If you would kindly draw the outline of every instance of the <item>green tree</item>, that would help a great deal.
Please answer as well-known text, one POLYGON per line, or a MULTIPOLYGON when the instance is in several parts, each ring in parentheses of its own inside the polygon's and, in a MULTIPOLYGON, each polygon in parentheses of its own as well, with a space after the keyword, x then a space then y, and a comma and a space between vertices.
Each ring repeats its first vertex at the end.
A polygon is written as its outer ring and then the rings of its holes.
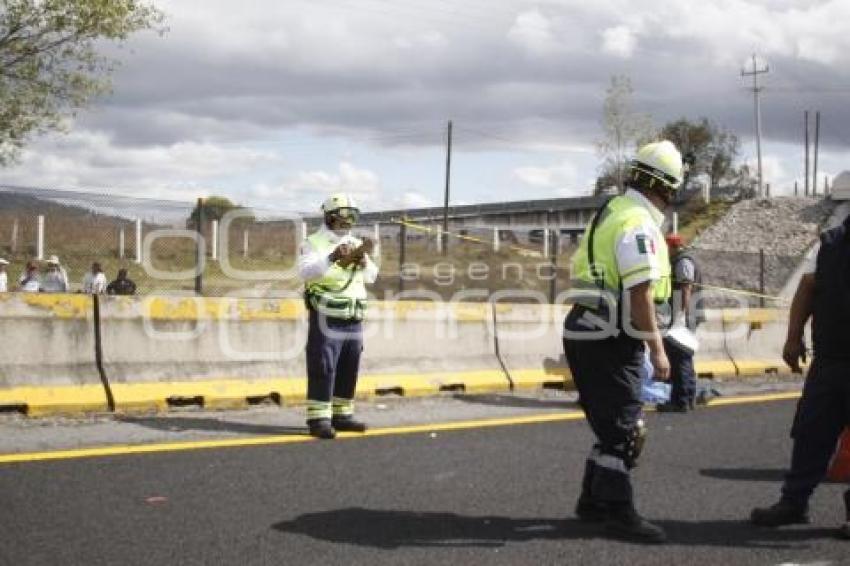
POLYGON ((694 122, 684 118, 667 123, 660 131, 659 138, 671 140, 683 154, 691 154, 694 158, 694 163, 691 169, 691 176, 703 174, 708 176, 711 188, 715 189, 724 184, 736 184, 741 177, 742 172, 734 167, 741 147, 737 136, 725 130, 704 117, 694 122))
POLYGON ((597 145, 600 153, 603 158, 601 169, 603 176, 606 172, 613 172, 616 186, 622 193, 626 155, 640 140, 652 135, 653 130, 651 117, 647 114, 637 112, 633 107, 633 90, 630 79, 623 75, 611 76, 611 82, 607 90, 603 108, 603 115, 602 122, 604 137, 597 145))
POLYGON ((110 76, 117 61, 97 52, 104 42, 123 43, 132 33, 146 29, 154 29, 162 33, 164 18, 162 12, 143 0, 0 0, 0 166, 13 162, 30 135, 63 128, 63 118, 86 106, 95 97, 108 92, 111 87, 110 76))
MULTIPOLYGON (((213 196, 202 199, 200 206, 197 203, 187 220, 187 228, 192 229, 196 228, 198 222, 199 212, 203 209, 203 216, 205 223, 214 220, 221 220, 226 214, 232 210, 243 210, 245 207, 235 204, 226 197, 213 196)), ((234 220, 234 225, 253 222, 253 215, 242 217, 234 220)))

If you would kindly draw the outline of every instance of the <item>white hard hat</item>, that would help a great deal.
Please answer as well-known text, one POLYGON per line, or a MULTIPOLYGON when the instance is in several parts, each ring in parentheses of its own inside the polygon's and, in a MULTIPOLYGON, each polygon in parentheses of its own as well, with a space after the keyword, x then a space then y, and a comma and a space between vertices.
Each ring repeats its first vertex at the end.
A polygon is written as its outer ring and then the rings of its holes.
POLYGON ((51 255, 47 261, 48 265, 49 264, 61 265, 59 259, 57 255, 51 255))
POLYGON ((335 193, 328 197, 322 204, 322 210, 325 214, 343 209, 349 209, 360 210, 353 198, 348 193, 335 193))
POLYGON ((682 155, 671 141, 666 140, 650 143, 640 148, 637 154, 630 164, 632 176, 643 173, 659 181, 668 188, 678 189, 682 183, 684 172, 682 155))

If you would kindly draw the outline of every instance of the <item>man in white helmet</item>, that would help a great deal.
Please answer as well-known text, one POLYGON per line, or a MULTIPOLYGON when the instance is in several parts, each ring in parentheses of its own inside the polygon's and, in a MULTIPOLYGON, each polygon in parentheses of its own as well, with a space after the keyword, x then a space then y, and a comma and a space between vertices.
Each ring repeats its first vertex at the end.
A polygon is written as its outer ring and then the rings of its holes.
POLYGON ((371 258, 372 244, 368 239, 362 240, 353 236, 351 230, 359 215, 359 209, 350 195, 339 193, 329 197, 322 205, 324 224, 301 244, 298 262, 299 273, 305 284, 305 299, 309 312, 309 330, 306 350, 308 382, 307 401, 307 422, 311 435, 325 439, 334 439, 337 431, 365 432, 367 426, 353 418, 355 393, 361 352, 363 348, 362 325, 367 299, 366 285, 375 282, 379 270, 371 258))
POLYGON ((630 164, 625 194, 610 199, 601 207, 588 227, 572 263, 572 287, 580 293, 565 321, 563 346, 579 396, 579 402, 597 439, 587 460, 576 513, 581 520, 603 523, 611 535, 643 542, 661 543, 667 539, 664 530, 640 517, 635 508, 630 471, 637 463, 646 435, 642 420, 641 377, 644 350, 648 347, 656 378, 666 380, 671 369, 656 321, 655 305, 667 301, 671 292, 671 266, 665 241, 660 228, 664 220, 664 209, 670 205, 683 179, 683 161, 680 153, 670 141, 661 141, 643 146, 630 164))

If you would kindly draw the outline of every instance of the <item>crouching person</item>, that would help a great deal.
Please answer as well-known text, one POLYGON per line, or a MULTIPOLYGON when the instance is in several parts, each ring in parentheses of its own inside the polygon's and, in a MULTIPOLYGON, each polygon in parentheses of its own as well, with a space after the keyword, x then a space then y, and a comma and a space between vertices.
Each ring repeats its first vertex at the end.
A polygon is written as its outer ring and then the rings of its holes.
POLYGON ((366 285, 375 282, 379 269, 369 256, 372 250, 372 242, 353 237, 351 230, 359 215, 359 211, 351 196, 344 194, 334 194, 323 203, 324 224, 301 244, 298 262, 299 273, 305 284, 305 300, 309 313, 309 327, 306 351, 307 379, 307 423, 311 435, 323 439, 333 439, 338 431, 366 432, 366 425, 354 419, 354 401, 361 353, 363 348, 362 323, 366 308, 366 285))

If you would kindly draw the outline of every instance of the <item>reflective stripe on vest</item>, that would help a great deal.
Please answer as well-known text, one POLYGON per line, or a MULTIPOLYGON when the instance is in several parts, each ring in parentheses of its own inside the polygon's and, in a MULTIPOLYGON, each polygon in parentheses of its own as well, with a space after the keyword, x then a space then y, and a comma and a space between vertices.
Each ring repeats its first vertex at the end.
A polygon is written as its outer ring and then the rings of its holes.
MULTIPOLYGON (((617 265, 616 254, 616 244, 624 233, 653 221, 648 211, 632 199, 625 196, 619 196, 610 200, 597 214, 601 214, 593 238, 594 270, 589 264, 588 246, 591 239, 589 235, 593 222, 588 226, 579 248, 574 256, 571 268, 573 288, 609 292, 618 301, 622 290, 622 279, 650 268, 639 266, 626 273, 620 273, 617 265)), ((655 243, 662 275, 660 279, 651 283, 654 302, 664 302, 671 296, 671 267, 667 245, 662 238, 655 243)))
MULTIPOLYGON (((353 265, 345 268, 334 263, 322 277, 308 282, 306 286, 307 297, 312 308, 325 315, 332 318, 348 320, 362 320, 365 314, 367 294, 362 270, 353 265)), ((331 241, 327 233, 317 232, 306 238, 314 251, 326 256, 331 254, 337 244, 331 241)), ((358 238, 351 238, 351 245, 358 246, 362 244, 358 238)))

